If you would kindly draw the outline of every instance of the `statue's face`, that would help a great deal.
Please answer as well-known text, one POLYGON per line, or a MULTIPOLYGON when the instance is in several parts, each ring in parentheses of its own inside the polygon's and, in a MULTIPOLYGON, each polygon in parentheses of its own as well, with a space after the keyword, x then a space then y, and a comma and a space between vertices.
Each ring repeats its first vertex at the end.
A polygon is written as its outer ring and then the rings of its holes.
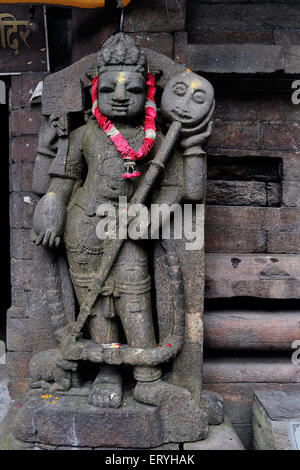
POLYGON ((113 70, 108 70, 100 74, 99 78, 98 93, 98 107, 101 113, 110 119, 117 121, 135 120, 144 114, 145 102, 145 80, 142 74, 136 72, 130 67, 124 67, 124 70, 119 71, 113 70))
POLYGON ((163 114, 168 120, 173 121, 175 120, 181 122, 184 126, 193 127, 201 123, 204 117, 206 116, 212 105, 214 97, 214 92, 210 83, 205 79, 190 71, 186 71, 176 76, 167 83, 162 97, 161 108, 163 114))

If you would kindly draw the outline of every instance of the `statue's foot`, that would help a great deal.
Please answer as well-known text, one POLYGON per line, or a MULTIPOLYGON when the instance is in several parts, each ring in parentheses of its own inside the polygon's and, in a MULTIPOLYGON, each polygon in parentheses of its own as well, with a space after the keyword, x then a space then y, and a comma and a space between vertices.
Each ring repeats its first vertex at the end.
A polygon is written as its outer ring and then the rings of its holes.
POLYGON ((116 408, 120 407, 122 400, 122 382, 121 375, 113 368, 104 366, 99 373, 92 387, 92 390, 89 397, 89 403, 94 406, 101 408, 116 408))
POLYGON ((159 405, 163 401, 170 400, 174 397, 178 398, 182 398, 184 400, 191 400, 193 395, 187 390, 172 384, 166 382, 160 379, 152 382, 137 382, 134 392, 135 399, 140 402, 145 404, 154 405, 159 405))
POLYGON ((57 391, 68 391, 70 388, 71 384, 71 380, 69 379, 64 379, 59 382, 57 382, 53 383, 50 387, 50 392, 53 393, 57 391))
POLYGON ((43 380, 40 380, 36 381, 31 381, 30 384, 30 388, 35 389, 41 389, 49 391, 51 385, 50 383, 43 380))

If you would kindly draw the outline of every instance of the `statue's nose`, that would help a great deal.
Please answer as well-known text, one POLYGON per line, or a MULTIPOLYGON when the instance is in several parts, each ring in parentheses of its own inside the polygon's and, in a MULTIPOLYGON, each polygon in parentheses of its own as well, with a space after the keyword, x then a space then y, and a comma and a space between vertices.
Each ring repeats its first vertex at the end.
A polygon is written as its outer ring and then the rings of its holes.
POLYGON ((181 104, 180 102, 182 109, 183 110, 187 112, 189 109, 189 104, 191 97, 192 93, 189 91, 181 98, 181 104))
POLYGON ((123 101, 127 99, 127 95, 125 85, 124 83, 117 83, 113 97, 114 100, 123 101))

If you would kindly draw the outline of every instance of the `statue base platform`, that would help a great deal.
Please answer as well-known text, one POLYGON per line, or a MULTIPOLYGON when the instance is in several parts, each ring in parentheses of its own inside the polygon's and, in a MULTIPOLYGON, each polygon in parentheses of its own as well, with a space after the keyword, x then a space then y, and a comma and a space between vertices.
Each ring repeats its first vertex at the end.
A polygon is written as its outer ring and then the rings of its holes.
POLYGON ((51 396, 41 391, 30 391, 21 403, 17 404, 10 412, 12 418, 7 417, 10 424, 5 437, 2 437, 2 448, 14 449, 37 448, 41 449, 54 448, 87 448, 91 449, 102 448, 130 448, 149 449, 169 443, 181 443, 205 439, 208 435, 209 429, 205 413, 192 401, 185 401, 172 396, 172 400, 166 400, 158 406, 151 406, 138 403, 133 397, 132 391, 127 391, 124 395, 124 399, 120 408, 99 408, 92 406, 88 403, 87 390, 79 389, 64 394, 60 393, 51 396))
MULTIPOLYGON (((111 450, 115 451, 120 450, 124 450, 124 448, 118 448, 109 446, 103 447, 90 447, 66 446, 62 445, 58 446, 48 445, 36 442, 22 442, 15 438, 12 432, 18 408, 12 407, 0 427, 0 450, 111 450)), ((209 436, 205 439, 194 442, 187 442, 183 443, 183 450, 195 451, 208 450, 244 450, 244 447, 232 426, 227 417, 225 416, 224 421, 218 425, 211 425, 209 429, 209 436)), ((148 450, 164 451, 173 450, 180 450, 180 443, 166 443, 153 448, 141 449, 148 450)), ((131 449, 140 450, 135 446, 132 448, 127 448, 127 450, 131 449)))

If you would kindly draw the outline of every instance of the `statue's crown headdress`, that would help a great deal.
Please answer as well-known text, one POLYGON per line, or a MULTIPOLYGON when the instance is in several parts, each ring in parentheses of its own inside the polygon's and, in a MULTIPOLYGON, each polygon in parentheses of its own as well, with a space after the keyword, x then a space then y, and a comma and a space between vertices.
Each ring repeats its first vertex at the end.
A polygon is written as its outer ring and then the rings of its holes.
POLYGON ((109 38, 103 45, 102 49, 98 52, 97 59, 97 65, 99 74, 110 66, 136 66, 136 71, 145 75, 147 67, 146 57, 142 52, 139 46, 137 46, 131 37, 122 33, 117 33, 117 34, 109 38))

